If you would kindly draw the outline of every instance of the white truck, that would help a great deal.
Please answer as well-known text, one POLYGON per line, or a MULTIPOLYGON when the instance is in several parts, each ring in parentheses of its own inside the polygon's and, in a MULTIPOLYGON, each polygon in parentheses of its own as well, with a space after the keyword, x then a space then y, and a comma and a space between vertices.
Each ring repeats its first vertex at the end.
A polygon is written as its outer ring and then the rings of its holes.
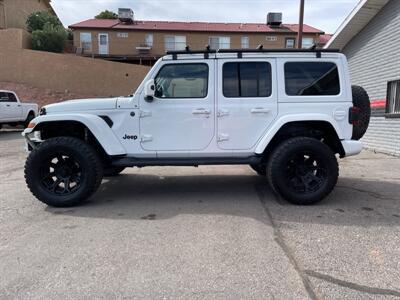
POLYGON ((75 100, 46 106, 23 133, 30 151, 25 167, 25 176, 28 187, 39 200, 51 206, 74 206, 88 198, 97 190, 104 176, 118 175, 125 167, 218 165, 229 164, 247 164, 261 176, 265 176, 274 191, 292 203, 304 205, 316 203, 328 195, 336 184, 339 172, 337 158, 359 154, 363 146, 359 140, 364 134, 369 124, 370 112, 369 96, 362 87, 351 86, 346 56, 330 50, 269 50, 260 48, 253 50, 222 50, 181 51, 169 52, 156 63, 133 95, 120 98, 75 100))
POLYGON ((22 124, 25 128, 29 124, 31 120, 35 118, 38 114, 38 105, 33 103, 22 103, 15 92, 4 90, 0 90, 0 130, 3 125, 17 126, 22 124))

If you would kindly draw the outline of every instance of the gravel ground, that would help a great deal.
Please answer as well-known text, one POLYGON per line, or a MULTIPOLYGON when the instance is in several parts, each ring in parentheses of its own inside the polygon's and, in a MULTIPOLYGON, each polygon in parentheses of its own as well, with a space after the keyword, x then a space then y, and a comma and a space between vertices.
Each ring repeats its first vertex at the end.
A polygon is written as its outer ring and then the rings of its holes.
POLYGON ((108 299, 119 298, 152 299, 361 299, 400 299, 400 159, 365 151, 359 156, 341 160, 341 176, 337 188, 325 201, 316 206, 304 207, 292 206, 273 195, 262 177, 258 177, 248 166, 222 166, 128 169, 120 176, 103 182, 102 186, 86 205, 67 209, 50 208, 37 201, 26 188, 23 177, 23 166, 26 155, 23 150, 23 141, 19 131, 0 131, 0 278, 0 299, 108 299))

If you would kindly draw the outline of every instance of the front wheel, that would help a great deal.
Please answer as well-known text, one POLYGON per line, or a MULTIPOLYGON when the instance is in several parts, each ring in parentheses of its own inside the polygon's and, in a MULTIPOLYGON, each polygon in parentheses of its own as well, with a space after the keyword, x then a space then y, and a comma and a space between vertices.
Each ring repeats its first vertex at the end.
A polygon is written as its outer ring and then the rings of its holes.
POLYGON ((30 153, 25 165, 25 177, 28 188, 37 199, 48 205, 56 207, 67 207, 79 204, 91 196, 97 189, 101 183, 103 173, 101 161, 93 148, 82 140, 71 137, 56 137, 45 141, 30 153))
POLYGON ((339 172, 337 160, 335 155, 329 147, 317 139, 305 137, 295 137, 282 142, 273 152, 269 160, 267 168, 267 174, 270 184, 274 191, 293 204, 302 205, 308 205, 316 203, 325 198, 333 189, 337 183, 339 172))

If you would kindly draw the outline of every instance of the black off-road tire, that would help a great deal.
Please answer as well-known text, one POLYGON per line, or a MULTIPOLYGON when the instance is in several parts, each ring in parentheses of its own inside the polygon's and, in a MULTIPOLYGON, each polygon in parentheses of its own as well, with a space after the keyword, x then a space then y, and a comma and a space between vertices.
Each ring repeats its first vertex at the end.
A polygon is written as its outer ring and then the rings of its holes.
POLYGON ((30 112, 27 117, 27 118, 24 122, 23 124, 24 128, 27 128, 29 124, 35 117, 34 113, 32 112, 30 112))
POLYGON ((258 164, 260 165, 250 165, 250 166, 258 175, 262 176, 266 176, 267 174, 266 166, 262 164, 258 164))
POLYGON ((104 167, 103 172, 104 177, 111 177, 119 175, 124 169, 125 171, 125 167, 120 167, 106 166, 108 167, 104 167))
MULTIPOLYGON (((275 148, 268 162, 267 169, 267 174, 268 180, 273 190, 283 198, 293 204, 300 205, 309 205, 314 204, 324 199, 327 195, 331 193, 337 182, 339 174, 339 170, 337 160, 332 150, 326 145, 317 139, 306 137, 294 137, 283 142, 275 148), (308 181, 318 183, 312 191, 299 191, 294 189, 294 182, 298 183, 303 181, 297 180, 297 172, 305 173, 304 178, 308 181), (294 157, 303 157, 303 163, 295 163, 294 157), (318 162, 314 167, 313 156, 318 162), (293 173, 292 169, 296 170, 293 173)), ((298 175, 302 178, 302 174, 298 175)))
MULTIPOLYGON (((25 179, 28 187, 34 196, 42 202, 50 206, 59 207, 68 207, 80 204, 94 194, 100 185, 103 177, 103 171, 102 164, 95 150, 89 145, 80 139, 72 137, 57 137, 46 140, 30 153, 25 165, 25 179), (49 186, 48 182, 44 182, 43 175, 44 173, 43 166, 47 163, 58 166, 56 165, 60 162, 52 163, 51 158, 61 154, 61 159, 65 165, 69 164, 74 159, 79 166, 79 185, 77 184, 74 190, 68 194, 59 194, 53 187, 53 191, 49 191, 49 186)), ((44 176, 55 182, 60 179, 55 175, 51 176, 51 167, 50 174, 44 176)), ((53 174, 55 173, 56 167, 53 167, 53 174)), ((63 188, 59 186, 55 189, 63 188)))
POLYGON ((360 109, 359 113, 360 117, 358 124, 353 125, 353 129, 352 138, 354 140, 358 140, 362 138, 366 132, 368 128, 370 120, 371 115, 371 111, 370 100, 369 96, 365 89, 359 86, 353 85, 352 90, 353 106, 360 109))

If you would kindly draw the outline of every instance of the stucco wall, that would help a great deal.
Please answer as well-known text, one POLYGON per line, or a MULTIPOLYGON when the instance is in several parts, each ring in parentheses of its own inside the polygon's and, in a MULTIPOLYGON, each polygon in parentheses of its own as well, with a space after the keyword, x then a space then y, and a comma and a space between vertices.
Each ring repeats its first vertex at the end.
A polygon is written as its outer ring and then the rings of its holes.
MULTIPOLYGON (((400 0, 391 0, 364 29, 347 44, 343 51, 347 55, 353 84, 360 85, 366 89, 372 100, 386 99, 387 93, 387 81, 400 80, 400 53, 399 49, 400 41, 400 0)), ((371 121, 370 127, 366 135, 363 140, 367 147, 383 152, 387 153, 400 155, 400 119, 390 119, 382 117, 374 117, 371 121)))
POLYGON ((30 48, 31 38, 31 36, 26 30, 13 28, 14 29, 6 29, 0 30, 0 47, 5 48, 22 48, 26 49, 30 48))
POLYGON ((49 10, 48 0, 4 0, 4 10, 3 17, 5 25, 5 28, 19 28, 26 29, 26 20, 29 15, 34 12, 39 11, 45 11, 49 10))
POLYGON ((63 92, 67 90, 74 93, 86 94, 96 96, 117 96, 130 94, 135 90, 149 70, 149 67, 106 61, 63 54, 58 54, 22 49, 0 47, 0 81, 23 83, 36 87, 45 88, 55 91, 63 92))

